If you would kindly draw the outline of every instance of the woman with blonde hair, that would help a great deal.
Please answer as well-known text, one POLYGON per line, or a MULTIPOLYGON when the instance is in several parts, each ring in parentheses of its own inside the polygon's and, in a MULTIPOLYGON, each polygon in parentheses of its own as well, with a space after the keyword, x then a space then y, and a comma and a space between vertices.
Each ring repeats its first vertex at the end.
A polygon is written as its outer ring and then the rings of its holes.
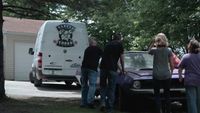
POLYGON ((153 74, 154 92, 156 109, 156 113, 162 113, 162 111, 165 113, 169 113, 171 112, 170 101, 170 92, 171 78, 174 67, 173 60, 173 56, 172 51, 168 46, 168 40, 165 34, 163 33, 158 33, 152 43, 149 49, 149 54, 153 55, 154 60, 153 61, 153 74), (161 108, 162 108, 160 97, 160 89, 163 88, 164 90, 165 103, 163 111, 161 108))
POLYGON ((168 40, 165 34, 164 33, 160 33, 156 35, 155 39, 155 43, 157 46, 161 46, 166 47, 168 46, 168 40))

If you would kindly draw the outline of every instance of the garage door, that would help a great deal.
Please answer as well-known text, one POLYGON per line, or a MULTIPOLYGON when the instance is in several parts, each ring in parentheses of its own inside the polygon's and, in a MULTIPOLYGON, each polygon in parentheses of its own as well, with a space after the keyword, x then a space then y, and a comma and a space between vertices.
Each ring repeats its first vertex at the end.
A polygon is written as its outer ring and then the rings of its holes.
POLYGON ((33 48, 34 46, 34 44, 33 43, 21 42, 15 42, 15 70, 14 68, 15 72, 15 80, 29 80, 29 73, 31 69, 32 59, 33 59, 33 55, 28 54, 28 50, 29 48, 33 48))

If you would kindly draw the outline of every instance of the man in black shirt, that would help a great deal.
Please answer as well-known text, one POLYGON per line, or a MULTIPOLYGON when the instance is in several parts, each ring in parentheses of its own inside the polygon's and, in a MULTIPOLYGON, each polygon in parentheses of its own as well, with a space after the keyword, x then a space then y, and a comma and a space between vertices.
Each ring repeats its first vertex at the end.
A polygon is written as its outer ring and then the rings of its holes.
POLYGON ((102 50, 98 47, 97 48, 97 43, 94 39, 90 39, 89 43, 90 43, 89 47, 85 49, 84 56, 82 63, 81 72, 82 73, 81 78, 81 82, 82 88, 81 90, 82 94, 81 107, 86 107, 93 108, 94 106, 93 102, 94 100, 94 96, 96 88, 96 83, 98 74, 97 69, 99 62, 99 60, 102 54, 102 50), (89 84, 88 86, 88 82, 89 80, 89 84))
POLYGON ((100 75, 100 79, 101 97, 101 110, 105 110, 105 108, 108 112, 112 112, 114 102, 115 94, 116 80, 118 73, 117 74, 118 66, 118 62, 120 59, 121 69, 122 73, 124 73, 124 51, 121 40, 121 34, 116 34, 118 33, 114 34, 112 38, 113 38, 111 42, 110 42, 105 46, 104 51, 101 62, 100 67, 101 70, 100 75))

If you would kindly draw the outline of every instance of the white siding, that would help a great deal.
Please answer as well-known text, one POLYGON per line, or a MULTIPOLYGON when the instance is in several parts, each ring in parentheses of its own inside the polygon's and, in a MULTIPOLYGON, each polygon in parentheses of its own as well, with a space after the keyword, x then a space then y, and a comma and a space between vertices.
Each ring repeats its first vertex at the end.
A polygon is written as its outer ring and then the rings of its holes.
POLYGON ((37 34, 28 33, 30 34, 26 33, 19 33, 8 32, 4 33, 4 67, 5 79, 10 80, 15 80, 15 42, 25 42, 34 44, 35 43, 36 35, 37 34))

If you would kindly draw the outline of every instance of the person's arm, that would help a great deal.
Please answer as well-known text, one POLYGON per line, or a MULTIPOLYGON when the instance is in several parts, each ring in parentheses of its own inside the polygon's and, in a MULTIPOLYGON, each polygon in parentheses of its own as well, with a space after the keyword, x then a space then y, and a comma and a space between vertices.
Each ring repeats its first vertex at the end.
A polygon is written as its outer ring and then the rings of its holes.
POLYGON ((153 39, 150 44, 148 48, 148 52, 149 50, 150 52, 151 48, 155 47, 155 39, 153 39))
POLYGON ((154 54, 156 50, 157 49, 155 44, 155 40, 153 39, 151 42, 151 43, 148 49, 148 53, 151 55, 155 55, 154 54))
POLYGON ((198 48, 199 53, 200 52, 200 48, 198 48))
POLYGON ((122 72, 122 69, 118 60, 117 67, 120 73, 122 72))
POLYGON ((184 54, 178 66, 179 82, 182 82, 183 80, 183 74, 182 76, 183 73, 184 68, 185 70, 186 64, 187 59, 185 58, 187 58, 184 54))
POLYGON ((125 74, 124 65, 124 54, 121 54, 120 57, 121 70, 122 74, 124 75, 125 74))
POLYGON ((170 62, 169 60, 170 65, 171 75, 173 74, 174 66, 174 61, 172 53, 170 56, 170 62))
POLYGON ((182 82, 183 80, 182 71, 183 73, 183 68, 181 67, 180 66, 178 70, 179 78, 179 82, 182 82))

